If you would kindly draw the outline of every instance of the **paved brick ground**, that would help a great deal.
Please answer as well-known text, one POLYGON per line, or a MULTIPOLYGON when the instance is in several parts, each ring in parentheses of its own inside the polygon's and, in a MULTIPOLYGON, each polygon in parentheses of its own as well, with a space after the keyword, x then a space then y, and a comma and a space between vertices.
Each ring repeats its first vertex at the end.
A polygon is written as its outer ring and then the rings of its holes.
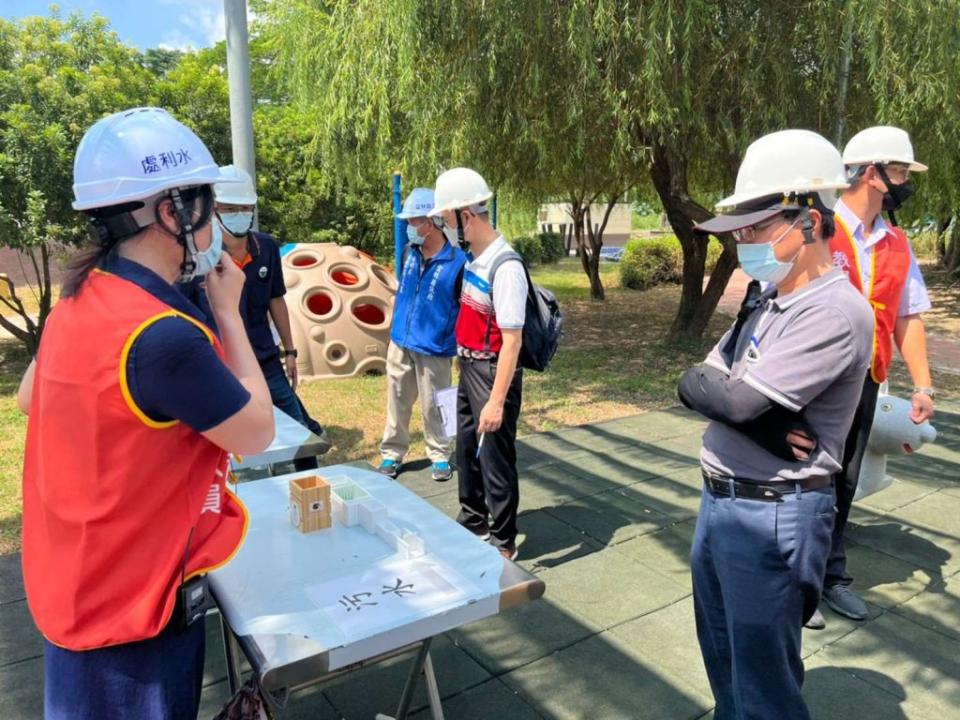
MULTIPOLYGON (((677 720, 712 717, 712 700, 695 639, 687 559, 700 491, 696 457, 703 423, 681 410, 669 410, 525 438, 519 447, 522 472, 521 563, 547 581, 543 600, 448 634, 435 645, 435 662, 447 717, 452 720, 553 718, 594 720, 627 718, 677 720)), ((855 507, 852 518, 851 566, 859 589, 871 605, 871 619, 859 625, 826 611, 828 629, 805 634, 806 694, 816 718, 943 720, 960 717, 960 475, 960 406, 944 406, 937 411, 941 441, 921 454, 890 463, 897 483, 855 507)), ((0 557, 0 719, 16 720, 41 717, 42 649, 23 600, 18 556, 0 557)), ((295 696, 280 718, 371 720, 376 712, 392 712, 406 673, 406 663, 397 662, 355 674, 325 687, 295 696)), ((216 621, 211 621, 202 718, 210 718, 227 695, 216 621)), ((452 516, 457 506, 455 485, 432 483, 424 471, 403 474, 399 480, 452 516)), ((419 718, 428 718, 422 690, 415 701, 419 718)))

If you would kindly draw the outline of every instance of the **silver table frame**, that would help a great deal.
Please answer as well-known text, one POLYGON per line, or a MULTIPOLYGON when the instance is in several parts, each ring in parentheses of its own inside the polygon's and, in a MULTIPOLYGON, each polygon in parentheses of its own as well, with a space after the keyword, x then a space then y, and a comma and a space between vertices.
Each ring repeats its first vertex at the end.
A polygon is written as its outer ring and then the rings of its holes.
MULTIPOLYGON (((343 675, 398 657, 415 654, 399 700, 395 716, 377 715, 376 720, 406 720, 420 673, 424 675, 432 720, 444 720, 441 699, 430 652, 433 638, 426 638, 420 642, 397 649, 327 673, 321 677, 303 682, 296 686, 283 688, 280 692, 262 689, 263 696, 274 709, 282 708, 291 694, 306 688, 325 683, 343 675)), ((221 626, 226 660, 228 685, 232 696, 241 686, 241 646, 221 613, 221 626)))
MULTIPOLYGON (((283 707, 291 693, 326 682, 342 675, 394 658, 410 655, 414 656, 393 720, 406 720, 416 685, 421 673, 425 678, 429 706, 434 720, 443 720, 440 694, 430 653, 433 638, 460 625, 455 624, 421 637, 415 632, 405 638, 402 645, 343 666, 331 668, 330 649, 322 648, 308 638, 285 636, 287 660, 277 665, 262 648, 270 646, 272 636, 235 635, 225 614, 220 613, 230 692, 235 694, 241 685, 241 658, 246 657, 257 678, 264 697, 275 708, 283 707)), ((546 589, 542 580, 509 560, 500 557, 499 595, 492 598, 497 600, 497 613, 539 599, 546 589)), ((213 594, 217 595, 216 583, 212 583, 213 594)), ((390 720, 381 714, 378 720, 390 720)), ((471 538, 470 542, 483 542, 471 538)))

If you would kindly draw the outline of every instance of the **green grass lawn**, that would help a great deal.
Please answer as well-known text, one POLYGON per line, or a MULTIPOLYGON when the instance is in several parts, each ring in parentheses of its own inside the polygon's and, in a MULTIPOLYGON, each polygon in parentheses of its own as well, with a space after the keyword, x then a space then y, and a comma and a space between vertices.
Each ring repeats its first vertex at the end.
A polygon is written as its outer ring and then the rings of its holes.
MULTIPOLYGON (((544 374, 526 373, 521 435, 632 414, 651 408, 675 404, 675 384, 678 373, 704 356, 708 342, 680 347, 664 345, 661 340, 669 326, 678 302, 678 286, 659 287, 643 293, 619 287, 616 263, 602 264, 603 282, 608 291, 606 302, 590 301, 589 284, 576 259, 567 259, 556 265, 534 268, 534 280, 556 292, 566 317, 566 338, 550 370, 544 374)), ((324 459, 328 463, 360 459, 375 460, 385 414, 385 377, 370 376, 341 380, 304 383, 299 393, 313 416, 327 428, 336 445, 324 459)), ((26 420, 16 408, 15 392, 28 358, 15 341, 0 341, 0 555, 19 549, 20 513, 20 481, 26 420)), ((415 410, 412 431, 414 441, 410 458, 423 456, 421 424, 415 410)), ((708 335, 714 338, 729 319, 717 318, 708 335)))

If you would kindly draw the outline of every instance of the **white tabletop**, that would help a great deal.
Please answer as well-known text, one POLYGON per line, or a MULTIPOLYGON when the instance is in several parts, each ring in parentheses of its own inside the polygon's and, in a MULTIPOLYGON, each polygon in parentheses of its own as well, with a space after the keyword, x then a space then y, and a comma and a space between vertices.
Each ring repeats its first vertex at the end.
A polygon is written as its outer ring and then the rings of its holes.
POLYGON ((288 461, 303 457, 314 457, 318 454, 316 446, 321 443, 320 438, 291 417, 274 406, 275 432, 274 439, 268 448, 262 452, 255 455, 245 456, 239 459, 233 458, 231 465, 233 470, 260 467, 276 463, 288 461))
POLYGON ((501 556, 495 548, 482 541, 401 484, 373 471, 341 465, 240 484, 237 493, 248 509, 250 520, 246 541, 230 563, 210 576, 221 611, 269 690, 299 685, 323 674, 394 650, 541 596, 544 583, 501 556), (383 539, 360 525, 347 527, 334 522, 332 528, 303 535, 289 523, 289 479, 316 473, 328 479, 348 478, 389 509, 389 521, 405 532, 415 533, 423 540, 424 555, 406 558, 383 539))

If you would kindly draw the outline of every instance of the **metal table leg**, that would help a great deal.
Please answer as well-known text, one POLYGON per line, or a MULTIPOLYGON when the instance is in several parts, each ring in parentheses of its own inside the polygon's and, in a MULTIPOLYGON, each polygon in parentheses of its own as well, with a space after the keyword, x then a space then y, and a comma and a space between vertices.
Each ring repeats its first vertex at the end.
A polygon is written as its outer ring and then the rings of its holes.
POLYGON ((424 641, 413 662, 399 702, 395 720, 406 720, 417 681, 426 661, 429 656, 429 650, 432 640, 429 638, 424 641))
POLYGON ((220 613, 221 628, 226 662, 228 685, 232 697, 239 689, 241 685, 240 649, 235 637, 226 622, 222 613, 220 613))
POLYGON ((435 675, 431 655, 428 653, 425 659, 424 668, 424 673, 428 697, 429 705, 431 712, 432 720, 444 720, 440 695, 438 686, 435 675))
POLYGON ((429 704, 433 720, 443 720, 443 716, 440 697, 432 662, 429 653, 432 637, 424 640, 413 662, 399 702, 396 715, 392 718, 382 714, 376 715, 376 720, 406 720, 412 700, 414 691, 421 672, 425 674, 429 704))

